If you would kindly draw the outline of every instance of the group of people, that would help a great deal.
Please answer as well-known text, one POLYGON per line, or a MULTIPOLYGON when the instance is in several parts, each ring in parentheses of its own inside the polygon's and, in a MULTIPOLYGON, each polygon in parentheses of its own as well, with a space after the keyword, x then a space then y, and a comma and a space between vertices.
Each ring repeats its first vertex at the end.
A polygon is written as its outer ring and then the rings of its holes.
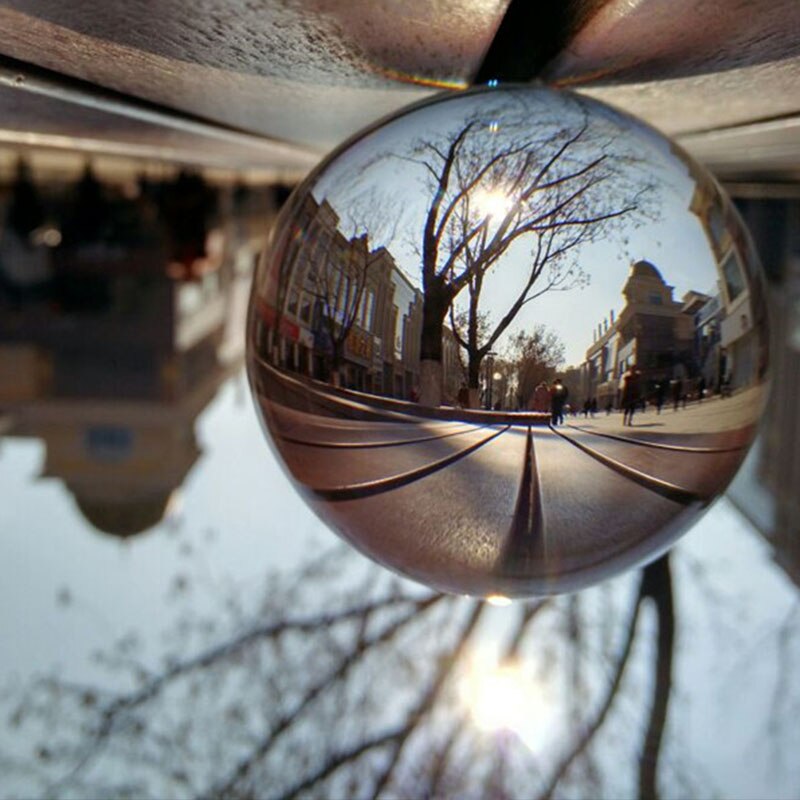
MULTIPOLYGON (((551 385, 543 381, 535 387, 529 406, 534 412, 550 413, 552 426, 564 424, 565 411, 571 410, 568 404, 569 390, 558 377, 551 385)), ((624 374, 622 378, 620 404, 624 412, 623 423, 627 425, 632 424, 633 415, 640 402, 640 395, 641 373, 634 367, 630 367, 624 374)), ((594 416, 598 411, 598 398, 587 398, 583 404, 582 410, 585 417, 594 416)), ((573 416, 579 414, 579 407, 574 405, 571 409, 573 416)), ((607 414, 611 412, 613 405, 610 401, 606 409, 607 414)))
MULTIPOLYGON (((656 383, 654 389, 649 397, 656 408, 658 414, 660 414, 669 394, 671 398, 674 412, 686 407, 690 394, 701 404, 707 392, 706 379, 702 376, 689 383, 688 391, 684 381, 680 376, 669 381, 662 380, 656 383)), ((620 406, 623 411, 623 425, 632 425, 633 416, 637 409, 645 409, 648 397, 643 391, 641 373, 634 365, 630 365, 622 375, 621 382, 620 406)), ((729 396, 730 392, 726 395, 721 389, 721 396, 729 396)))
MULTIPOLYGON (((623 413, 623 425, 632 426, 635 413, 639 410, 644 411, 648 402, 652 403, 660 414, 668 396, 672 400, 674 411, 686 406, 688 395, 685 385, 685 381, 680 378, 660 381, 654 385, 646 386, 641 372, 633 362, 625 370, 620 378, 618 400, 619 407, 623 413)), ((569 390, 559 377, 551 383, 541 381, 535 388, 528 404, 529 410, 549 414, 553 426, 564 424, 565 414, 571 412, 574 417, 582 410, 584 417, 595 416, 598 412, 598 401, 596 397, 587 398, 582 406, 568 404, 569 390)), ((701 377, 692 383, 690 390, 700 403, 706 393, 706 381, 701 377)), ((605 408, 606 415, 610 414, 614 407, 614 398, 609 398, 605 408)), ((466 399, 466 387, 463 391, 466 399)))
POLYGON ((564 413, 569 395, 569 390, 558 377, 550 386, 544 381, 539 383, 534 390, 531 403, 532 410, 551 414, 551 422, 554 426, 564 423, 564 413))

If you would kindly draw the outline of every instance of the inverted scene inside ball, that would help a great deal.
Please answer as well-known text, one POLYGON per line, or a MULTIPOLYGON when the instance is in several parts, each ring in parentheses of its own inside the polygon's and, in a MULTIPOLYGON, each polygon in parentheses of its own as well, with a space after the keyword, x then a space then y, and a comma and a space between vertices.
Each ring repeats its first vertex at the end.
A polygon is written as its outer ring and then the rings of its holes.
POLYGON ((323 520, 361 551, 396 571, 441 590, 485 596, 525 596, 577 589, 665 552, 732 479, 753 438, 763 401, 768 360, 764 292, 756 255, 734 206, 708 172, 671 141, 624 113, 571 93, 515 85, 450 95, 413 107, 357 137, 326 160, 289 199, 256 277, 248 324, 248 368, 257 410, 292 479, 323 520))

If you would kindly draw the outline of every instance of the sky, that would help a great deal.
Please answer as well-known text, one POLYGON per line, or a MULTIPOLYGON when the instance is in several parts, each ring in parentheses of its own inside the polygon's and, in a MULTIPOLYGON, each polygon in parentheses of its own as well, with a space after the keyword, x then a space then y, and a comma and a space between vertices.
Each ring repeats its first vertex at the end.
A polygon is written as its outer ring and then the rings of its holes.
MULTIPOLYGON (((565 346, 566 365, 581 363, 595 331, 612 309, 618 314, 623 304, 621 292, 632 262, 645 258, 658 267, 667 283, 673 287, 676 301, 688 290, 708 292, 716 286, 715 263, 699 221, 688 209, 694 186, 685 164, 670 151, 669 143, 647 127, 616 111, 591 103, 591 114, 598 131, 613 130, 612 152, 634 151, 650 165, 658 188, 651 195, 660 212, 658 219, 636 227, 628 226, 610 239, 572 251, 590 281, 584 287, 548 293, 525 305, 495 349, 500 349, 510 334, 539 323, 557 331, 565 346)), ((422 135, 429 137, 458 130, 469 116, 479 110, 481 120, 499 141, 504 137, 504 119, 511 119, 508 128, 513 136, 517 101, 513 94, 510 98, 500 94, 468 95, 406 113, 377 131, 370 133, 321 168, 310 187, 318 200, 326 198, 343 218, 368 220, 364 225, 374 245, 386 244, 400 267, 418 286, 421 282, 419 245, 425 214, 431 195, 425 184, 426 168, 409 160, 422 135), (376 216, 375 209, 386 209, 376 216)), ((520 239, 488 274, 480 304, 498 321, 517 295, 528 273, 527 265, 534 239, 520 239)), ((575 114, 570 97, 547 91, 521 118, 550 131, 575 114)), ((596 158, 596 150, 578 154, 584 160, 596 158)), ((464 304, 465 292, 455 302, 464 304)))
MULTIPOLYGON (((59 480, 39 478, 45 447, 36 439, 0 440, 0 484, 9 502, 0 503, 0 561, 4 573, 0 592, 0 754, 20 745, 20 734, 5 724, 16 693, 31 679, 56 669, 63 679, 87 683, 108 681, 108 672, 92 656, 130 632, 140 637, 147 662, 157 664, 171 643, 164 635, 188 611, 197 618, 223 616, 221 606, 232 590, 242 603, 259 598, 267 572, 288 574, 306 559, 318 556, 339 540, 319 521, 295 491, 262 434, 241 375, 226 384, 196 423, 203 453, 182 488, 183 502, 161 526, 126 543, 98 533, 87 525, 59 480), (188 590, 176 599, 175 578, 185 576, 188 590), (58 602, 68 589, 69 604, 58 602)), ((670 751, 664 767, 687 757, 724 797, 795 796, 798 764, 776 768, 768 735, 780 641, 777 633, 797 609, 797 593, 773 559, 769 546, 724 499, 699 520, 675 548, 673 562, 678 620, 673 700, 667 732, 670 751)), ((602 619, 605 594, 600 586, 579 595, 602 619)), ((635 652, 633 680, 648 657, 647 637, 635 652)), ((0 793, 33 796, 0 779, 0 793)), ((609 582, 617 593, 630 585, 630 574, 609 582)), ((505 611, 513 615, 515 609, 496 609, 500 626, 505 611)))

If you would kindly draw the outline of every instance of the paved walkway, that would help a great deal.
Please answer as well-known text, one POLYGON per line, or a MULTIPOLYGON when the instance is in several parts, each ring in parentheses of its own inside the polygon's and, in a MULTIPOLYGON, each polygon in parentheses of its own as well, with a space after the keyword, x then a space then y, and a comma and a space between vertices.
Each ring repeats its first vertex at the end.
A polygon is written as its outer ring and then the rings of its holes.
POLYGON ((671 403, 664 406, 660 415, 652 405, 644 412, 639 411, 634 415, 633 426, 623 426, 623 416, 621 411, 613 411, 609 416, 602 410, 593 417, 585 418, 582 413, 568 418, 567 422, 592 430, 630 435, 648 432, 660 434, 703 434, 733 431, 749 426, 760 419, 766 393, 764 387, 751 387, 728 398, 722 398, 716 395, 701 402, 693 401, 675 411, 671 403))
POLYGON ((448 591, 509 595, 570 590, 613 573, 670 544, 684 521, 721 491, 742 460, 753 426, 734 428, 738 420, 752 421, 759 394, 752 390, 724 400, 712 399, 679 411, 648 412, 637 418, 635 427, 623 427, 620 413, 593 419, 572 418, 562 427, 517 423, 511 414, 502 424, 426 419, 378 410, 315 387, 298 386, 290 377, 271 371, 254 388, 288 469, 320 514, 358 548, 407 575, 448 591))

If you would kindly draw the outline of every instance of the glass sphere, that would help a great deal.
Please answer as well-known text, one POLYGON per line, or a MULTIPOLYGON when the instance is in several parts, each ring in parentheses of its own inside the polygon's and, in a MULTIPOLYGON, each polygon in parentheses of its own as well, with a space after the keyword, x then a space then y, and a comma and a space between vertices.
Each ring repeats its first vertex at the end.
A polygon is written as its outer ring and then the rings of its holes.
POLYGON ((571 591, 661 555, 727 486, 746 454, 762 407, 768 358, 764 286, 750 238, 730 200, 709 173, 669 139, 623 112, 572 93, 531 86, 503 86, 442 95, 402 111, 354 137, 319 166, 286 203, 256 276, 248 321, 248 370, 255 402, 269 437, 297 488, 325 522, 359 550, 392 569, 445 592, 511 597, 571 591))

